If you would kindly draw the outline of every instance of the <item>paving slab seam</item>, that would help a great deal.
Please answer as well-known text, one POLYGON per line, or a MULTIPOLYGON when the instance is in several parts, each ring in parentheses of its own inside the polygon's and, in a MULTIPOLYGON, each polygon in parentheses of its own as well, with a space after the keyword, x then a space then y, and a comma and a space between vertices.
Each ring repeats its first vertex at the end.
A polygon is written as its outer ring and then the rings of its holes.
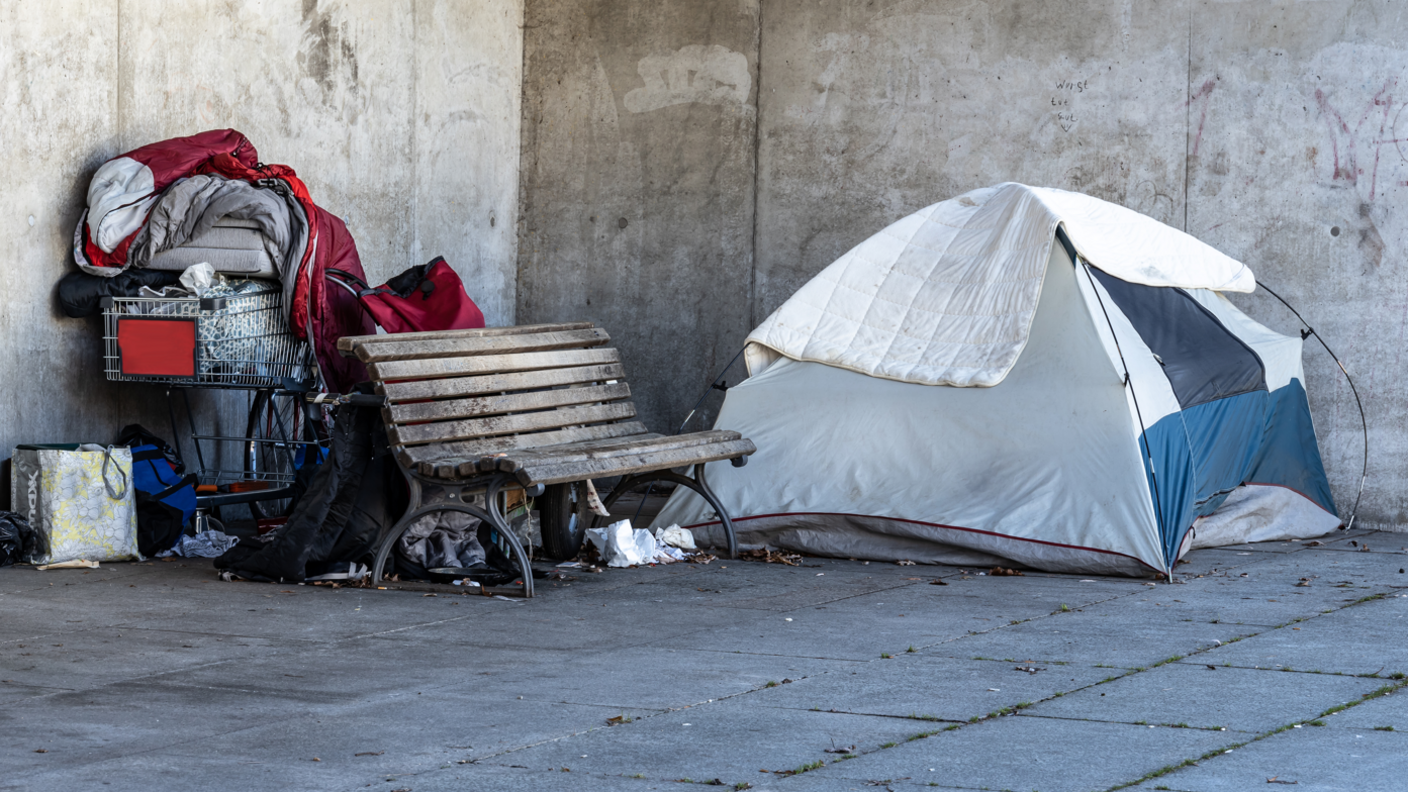
MULTIPOLYGON (((983 716, 975 716, 964 722, 949 722, 944 728, 918 732, 904 741, 907 742, 930 737, 943 732, 952 731, 976 724, 1002 717, 1016 716, 1021 717, 1044 717, 1051 718, 1051 716, 1043 716, 1022 712, 1038 704, 1080 691, 1092 688, 1164 666, 1182 661, 1189 657, 1204 653, 1216 649, 1217 645, 1209 647, 1194 650, 1184 655, 1175 655, 1145 667, 1138 667, 1131 669, 1121 669, 1124 673, 1113 675, 1097 682, 1077 688, 1071 691, 1065 691, 1045 697, 1033 702, 1020 702, 1014 706, 1000 708, 983 716)), ((1194 761, 1199 761, 1227 750, 1247 744, 1293 727, 1292 723, 1275 730, 1258 735, 1241 743, 1229 747, 1225 746, 1207 754, 1195 760, 1188 760, 1177 766, 1181 767, 1194 761)), ((1353 702, 1350 706, 1375 698, 1408 684, 1407 680, 1395 686, 1386 686, 1373 694, 1367 694, 1361 701, 1353 702)), ((1209 727, 1193 727, 1168 724, 1163 728, 1174 728, 1204 731, 1227 731, 1223 728, 1213 729, 1209 727)), ((855 756, 869 755, 904 743, 895 742, 883 745, 873 750, 857 752, 855 756)), ((1157 776, 1150 775, 1131 782, 1118 785, 1110 788, 1107 792, 1125 788, 1157 776)), ((1071 720, 1081 720, 1097 722, 1122 723, 1113 721, 1101 721, 1090 719, 1067 719, 1071 720)), ((1232 643, 1249 636, 1243 636, 1227 643, 1232 643)), ((1160 770, 1164 772, 1171 772, 1167 767, 1160 770)), ((1248 734, 1244 731, 1234 731, 1234 733, 1248 734)), ((812 769, 817 769, 821 766, 828 766, 824 764, 812 769)), ((993 629, 1001 629, 1005 625, 993 629)), ((1147 724, 1130 724, 1134 725, 1149 725, 1147 724)), ((864 662, 878 662, 872 660, 864 662)))
MULTIPOLYGON (((1183 723, 1150 723, 1146 720, 1131 721, 1113 720, 1097 718, 1084 718, 1028 712, 1018 712, 1012 714, 1019 717, 1077 722, 1106 723, 1117 725, 1124 725, 1145 726, 1151 728, 1162 728, 1181 729, 1194 731, 1227 732, 1238 734, 1256 734, 1246 729, 1235 729, 1217 726, 1194 726, 1183 723)), ((1048 698, 1041 701, 1051 700, 1048 698)))
POLYGON ((1150 781, 1189 766, 1221 756, 1241 748, 1295 728, 1301 728, 1306 725, 1317 726, 1323 725, 1320 719, 1392 693, 1408 686, 1408 679, 1383 686, 1352 701, 1326 709, 1314 718, 1285 724, 1274 729, 1258 734, 1250 739, 1207 752, 1197 758, 1187 759, 1177 764, 1171 764, 1133 780, 1110 787, 1103 792, 1113 792, 1150 781))
POLYGON ((928 649, 963 640, 973 636, 989 634, 1004 629, 1058 616, 1064 613, 1073 613, 1081 611, 1085 608, 1107 603, 1120 599, 1137 595, 1142 591, 1132 591, 1127 594, 1120 594, 1104 599, 1094 601, 1066 611, 1057 610, 1049 614, 1041 615, 1019 620, 1015 620, 983 630, 970 630, 964 635, 916 646, 920 649, 928 649))

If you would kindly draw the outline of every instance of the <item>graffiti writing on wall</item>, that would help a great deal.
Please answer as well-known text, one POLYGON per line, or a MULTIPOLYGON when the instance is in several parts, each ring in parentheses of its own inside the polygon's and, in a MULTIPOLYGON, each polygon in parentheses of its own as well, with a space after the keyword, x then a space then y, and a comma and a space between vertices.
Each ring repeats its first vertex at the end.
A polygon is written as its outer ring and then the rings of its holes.
POLYGON ((1394 100, 1391 92, 1396 86, 1396 78, 1386 81, 1376 94, 1359 108, 1357 115, 1343 113, 1326 95, 1322 89, 1315 89, 1314 97, 1329 132, 1331 159, 1331 180, 1362 188, 1367 180, 1367 199, 1372 202, 1379 190, 1378 178, 1385 147, 1403 157, 1405 139, 1393 133, 1397 121, 1392 114, 1394 100))
POLYGON ((1075 94, 1084 93, 1088 87, 1089 80, 1061 80, 1056 83, 1055 92, 1050 98, 1050 107, 1057 108, 1056 113, 1057 121, 1063 131, 1068 132, 1074 127, 1078 119, 1071 106, 1075 94))
POLYGON ((645 57, 636 66, 644 85, 628 92, 623 99, 624 107, 632 113, 643 113, 678 104, 698 103, 719 105, 746 104, 751 90, 751 79, 747 56, 718 45, 688 45, 672 53, 645 57))

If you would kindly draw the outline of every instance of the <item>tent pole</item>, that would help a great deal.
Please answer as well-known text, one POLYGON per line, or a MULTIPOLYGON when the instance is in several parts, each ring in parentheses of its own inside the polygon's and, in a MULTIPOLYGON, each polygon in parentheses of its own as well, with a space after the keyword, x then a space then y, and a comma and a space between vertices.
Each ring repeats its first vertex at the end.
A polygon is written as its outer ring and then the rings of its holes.
POLYGON ((1368 448, 1367 424, 1361 399, 1344 365, 1328 346, 1324 340, 1294 308, 1283 298, 1264 283, 1259 281, 1258 285, 1287 307, 1305 327, 1301 332, 1302 341, 1314 335, 1341 370, 1355 398, 1361 418, 1361 426, 1363 434, 1363 464, 1361 474, 1361 480, 1349 521, 1345 525, 1345 530, 1351 530, 1354 524, 1367 477, 1368 448))
MULTIPOLYGON (((1146 435, 1147 431, 1138 402, 1136 389, 1132 385, 1130 374, 1111 320, 1102 298, 1090 272, 1090 264, 1077 256, 1074 261, 1084 266, 1084 271, 1090 284, 1092 292, 1096 297, 1108 326, 1124 371, 1124 385, 1129 391, 1141 429, 1140 442, 1149 463, 1150 477, 1153 483, 1156 515, 1158 522, 1161 538, 1165 527, 1157 481, 1157 472, 1146 435)), ((1176 560, 1165 557, 1165 573, 1167 581, 1172 582, 1172 568, 1176 560)))

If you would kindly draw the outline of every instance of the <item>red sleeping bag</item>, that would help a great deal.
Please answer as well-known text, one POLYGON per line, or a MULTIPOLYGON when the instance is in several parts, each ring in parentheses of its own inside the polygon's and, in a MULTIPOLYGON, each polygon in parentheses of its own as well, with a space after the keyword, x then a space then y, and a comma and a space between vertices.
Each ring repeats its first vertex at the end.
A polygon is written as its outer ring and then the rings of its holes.
POLYGON ((481 311, 468 295, 460 278, 440 256, 428 263, 411 268, 392 278, 385 284, 372 288, 354 274, 330 268, 325 272, 329 278, 355 294, 366 312, 388 333, 417 332, 480 328, 486 325, 481 311))

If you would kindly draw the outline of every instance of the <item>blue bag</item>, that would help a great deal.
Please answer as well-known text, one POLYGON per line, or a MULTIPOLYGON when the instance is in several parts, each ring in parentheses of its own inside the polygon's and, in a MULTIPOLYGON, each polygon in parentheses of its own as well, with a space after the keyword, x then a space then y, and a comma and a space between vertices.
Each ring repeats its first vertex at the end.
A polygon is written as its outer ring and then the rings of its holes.
POLYGON ((159 446, 148 444, 131 447, 133 479, 138 522, 137 531, 138 549, 145 556, 153 556, 172 547, 179 539, 196 510, 195 474, 180 477, 159 446))

